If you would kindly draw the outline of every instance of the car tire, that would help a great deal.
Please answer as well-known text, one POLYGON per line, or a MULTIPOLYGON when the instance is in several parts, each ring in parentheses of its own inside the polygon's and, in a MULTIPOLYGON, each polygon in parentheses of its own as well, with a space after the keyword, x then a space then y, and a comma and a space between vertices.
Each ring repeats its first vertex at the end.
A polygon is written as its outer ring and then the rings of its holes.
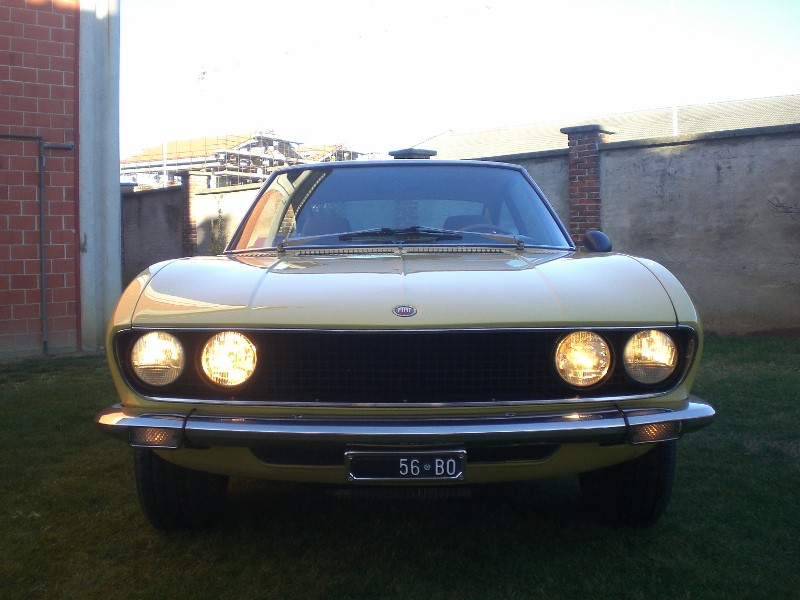
POLYGON ((134 465, 136 485, 141 508, 144 514, 154 527, 163 530, 194 530, 207 527, 219 519, 224 511, 229 477, 192 470, 175 465, 163 459, 151 450, 136 448, 134 452, 134 465))
POLYGON ((633 460, 599 470, 580 474, 579 478, 583 501, 589 513, 599 520, 613 525, 646 526, 651 525, 657 521, 665 511, 671 495, 675 474, 677 441, 673 440, 656 444, 649 452, 633 460))

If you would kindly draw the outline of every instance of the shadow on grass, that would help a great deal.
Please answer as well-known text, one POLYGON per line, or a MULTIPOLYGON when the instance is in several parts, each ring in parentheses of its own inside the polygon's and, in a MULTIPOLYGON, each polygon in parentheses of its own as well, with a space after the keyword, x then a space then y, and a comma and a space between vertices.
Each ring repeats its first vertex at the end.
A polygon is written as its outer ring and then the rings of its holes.
POLYGON ((334 520, 344 529, 354 529, 372 525, 380 527, 386 523, 406 522, 424 533, 434 530, 459 530, 467 526, 504 530, 510 523, 517 527, 521 518, 533 526, 560 521, 582 519, 576 478, 554 480, 438 489, 343 488, 297 484, 266 482, 255 480, 236 480, 231 483, 228 506, 228 525, 271 529, 277 525, 292 531, 314 523, 322 524, 327 520, 334 520))

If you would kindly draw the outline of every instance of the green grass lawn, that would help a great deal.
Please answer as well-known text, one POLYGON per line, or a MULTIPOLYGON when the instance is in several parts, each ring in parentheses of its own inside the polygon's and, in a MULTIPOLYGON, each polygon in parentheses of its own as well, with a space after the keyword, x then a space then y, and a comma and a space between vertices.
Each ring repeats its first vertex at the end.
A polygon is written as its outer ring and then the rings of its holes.
POLYGON ((139 512, 133 481, 130 449, 94 430, 92 415, 116 400, 103 357, 76 357, 23 361, 0 366, 0 598, 406 598, 638 598, 647 599, 766 598, 780 600, 800 597, 800 340, 709 340, 694 393, 712 402, 718 411, 717 423, 680 441, 676 487, 666 515, 648 529, 616 529, 592 523, 580 512, 575 478, 482 488, 465 497, 435 500, 345 498, 313 487, 233 480, 225 522, 205 533, 162 534, 152 529, 139 512))

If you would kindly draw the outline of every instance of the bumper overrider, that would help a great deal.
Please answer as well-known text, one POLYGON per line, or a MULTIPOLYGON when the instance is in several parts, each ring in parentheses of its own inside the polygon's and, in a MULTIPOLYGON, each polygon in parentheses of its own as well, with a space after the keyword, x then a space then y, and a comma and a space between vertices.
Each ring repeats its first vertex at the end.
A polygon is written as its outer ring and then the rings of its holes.
POLYGON ((476 443, 548 443, 552 444, 593 443, 608 445, 652 443, 674 439, 710 424, 715 419, 715 410, 701 399, 690 396, 680 409, 610 409, 545 415, 439 419, 341 418, 261 418, 203 415, 190 412, 183 414, 162 414, 130 409, 116 404, 95 416, 95 422, 102 431, 135 447, 174 449, 180 448, 237 447, 252 447, 275 442, 317 443, 340 442, 351 444, 415 444, 436 445, 476 443))

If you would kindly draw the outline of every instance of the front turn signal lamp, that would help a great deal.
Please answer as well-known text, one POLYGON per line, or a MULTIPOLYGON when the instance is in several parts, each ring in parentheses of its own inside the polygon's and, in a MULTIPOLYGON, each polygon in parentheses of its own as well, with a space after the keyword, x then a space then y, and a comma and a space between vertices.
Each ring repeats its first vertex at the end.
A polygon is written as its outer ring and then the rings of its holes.
POLYGON ((181 444, 182 429, 178 429, 155 427, 131 427, 129 431, 129 444, 133 447, 144 448, 178 449, 181 444))
POLYGON ((132 368, 137 377, 148 385, 160 387, 173 383, 182 373, 185 365, 185 354, 183 346, 175 336, 163 331, 152 331, 141 336, 133 345, 130 358, 132 368))
POLYGON ((555 366, 560 376, 568 383, 577 387, 590 387, 602 381, 608 373, 611 365, 611 352, 609 346, 602 337, 595 333, 587 331, 580 331, 569 334, 560 341, 556 349, 555 358, 555 366))
POLYGON ((661 383, 671 376, 677 367, 678 355, 676 344, 670 336, 658 330, 644 330, 632 336, 625 346, 623 359, 626 372, 633 379, 639 383, 650 385, 661 383))
POLYGON ((240 385, 249 379, 255 370, 257 359, 256 347, 246 336, 237 332, 228 331, 216 334, 204 345, 201 355, 201 367, 207 378, 215 384, 227 387, 232 387, 240 385))

